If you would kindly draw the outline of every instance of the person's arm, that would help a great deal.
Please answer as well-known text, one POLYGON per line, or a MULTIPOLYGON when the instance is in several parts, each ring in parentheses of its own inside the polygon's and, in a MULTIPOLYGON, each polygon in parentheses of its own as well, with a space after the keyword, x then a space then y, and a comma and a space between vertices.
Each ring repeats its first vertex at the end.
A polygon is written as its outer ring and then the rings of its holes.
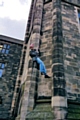
POLYGON ((32 55, 30 50, 29 54, 32 59, 32 55))
POLYGON ((40 56, 41 55, 40 50, 41 49, 38 49, 39 55, 40 56))
POLYGON ((40 56, 40 50, 39 49, 37 50, 36 51, 37 56, 40 56))

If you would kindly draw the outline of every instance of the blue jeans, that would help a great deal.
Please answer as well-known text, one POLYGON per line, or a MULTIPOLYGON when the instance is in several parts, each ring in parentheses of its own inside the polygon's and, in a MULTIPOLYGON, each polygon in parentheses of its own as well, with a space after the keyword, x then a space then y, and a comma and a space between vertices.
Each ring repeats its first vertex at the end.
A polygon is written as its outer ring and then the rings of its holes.
POLYGON ((37 58, 37 62, 40 66, 40 72, 44 73, 45 75, 46 73, 46 69, 44 64, 42 60, 38 57, 37 58))

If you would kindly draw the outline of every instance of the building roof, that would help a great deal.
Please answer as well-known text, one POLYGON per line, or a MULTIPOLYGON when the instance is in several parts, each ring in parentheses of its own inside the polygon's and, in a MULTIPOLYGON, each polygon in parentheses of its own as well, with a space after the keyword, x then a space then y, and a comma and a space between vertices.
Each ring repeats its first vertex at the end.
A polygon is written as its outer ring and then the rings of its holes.
POLYGON ((18 44, 23 45, 23 42, 25 41, 18 39, 14 38, 3 35, 0 35, 0 40, 2 40, 8 42, 14 43, 18 44))

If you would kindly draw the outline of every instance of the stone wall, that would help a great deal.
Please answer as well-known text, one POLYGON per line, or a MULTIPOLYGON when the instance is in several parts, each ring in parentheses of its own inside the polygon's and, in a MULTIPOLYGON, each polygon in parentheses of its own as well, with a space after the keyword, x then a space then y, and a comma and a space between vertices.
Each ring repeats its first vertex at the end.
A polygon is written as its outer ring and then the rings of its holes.
MULTIPOLYGON (((0 79, 0 95, 2 98, 2 104, 0 104, 0 119, 8 120, 9 118, 11 107, 13 95, 15 87, 16 80, 18 72, 19 65, 20 61, 22 46, 22 45, 14 43, 9 42, 5 42, 2 40, 0 40, 0 43, 7 44, 11 45, 10 46, 9 53, 7 54, 0 53, 0 60, 1 64, 3 62, 5 65, 4 71, 2 77, 0 79)), ((18 88, 17 91, 15 92, 18 92, 18 88)))
POLYGON ((77 14, 77 8, 75 6, 67 4, 68 3, 62 3, 62 13, 63 27, 64 43, 64 59, 65 75, 66 83, 67 95, 68 99, 70 99, 80 101, 80 51, 79 53, 80 49, 80 35, 78 27, 77 14))

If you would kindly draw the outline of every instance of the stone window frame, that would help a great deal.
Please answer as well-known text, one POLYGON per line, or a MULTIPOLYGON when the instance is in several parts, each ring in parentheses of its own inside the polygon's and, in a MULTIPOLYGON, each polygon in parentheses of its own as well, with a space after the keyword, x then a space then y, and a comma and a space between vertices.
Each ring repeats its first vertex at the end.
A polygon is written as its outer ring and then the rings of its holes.
POLYGON ((7 54, 9 54, 10 44, 2 43, 0 43, 0 53, 7 54))

